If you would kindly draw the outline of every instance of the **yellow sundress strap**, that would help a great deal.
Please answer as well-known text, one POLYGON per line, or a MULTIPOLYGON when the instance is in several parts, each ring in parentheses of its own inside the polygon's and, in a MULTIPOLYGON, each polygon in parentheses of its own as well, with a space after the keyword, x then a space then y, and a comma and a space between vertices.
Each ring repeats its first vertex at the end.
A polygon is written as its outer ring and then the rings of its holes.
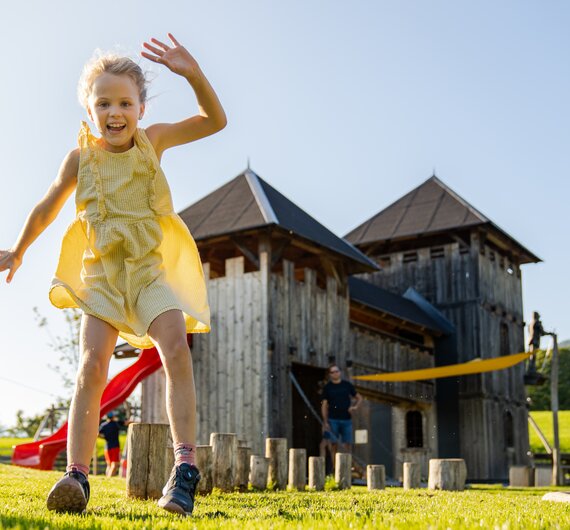
POLYGON ((153 211, 158 214, 156 203, 156 180, 159 164, 155 151, 144 129, 138 127, 135 133, 135 141, 143 156, 144 162, 147 167, 150 176, 149 183, 149 204, 153 211))
POLYGON ((85 121, 82 121, 78 139, 79 146, 81 150, 82 159, 85 157, 89 166, 94 182, 97 195, 97 202, 98 220, 102 221, 107 216, 102 188, 102 183, 99 168, 99 163, 97 155, 97 151, 92 145, 96 138, 92 134, 88 125, 85 121))

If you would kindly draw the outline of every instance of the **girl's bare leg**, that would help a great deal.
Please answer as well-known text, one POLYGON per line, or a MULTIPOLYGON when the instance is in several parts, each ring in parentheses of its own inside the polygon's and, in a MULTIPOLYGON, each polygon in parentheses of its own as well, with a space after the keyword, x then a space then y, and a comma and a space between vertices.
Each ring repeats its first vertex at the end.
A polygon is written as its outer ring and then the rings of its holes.
POLYGON ((70 408, 69 415, 67 452, 68 464, 80 464, 89 466, 98 434, 100 415, 100 401, 107 379, 110 359, 116 343, 118 331, 107 323, 93 316, 84 314, 81 321, 80 338, 81 358, 73 397, 70 408))
POLYGON ((149 336, 156 345, 160 355, 166 372, 167 392, 167 413, 169 418, 174 443, 196 443, 196 398, 191 353, 188 344, 185 324, 182 312, 178 310, 169 310, 157 317, 152 323, 148 332, 149 336))

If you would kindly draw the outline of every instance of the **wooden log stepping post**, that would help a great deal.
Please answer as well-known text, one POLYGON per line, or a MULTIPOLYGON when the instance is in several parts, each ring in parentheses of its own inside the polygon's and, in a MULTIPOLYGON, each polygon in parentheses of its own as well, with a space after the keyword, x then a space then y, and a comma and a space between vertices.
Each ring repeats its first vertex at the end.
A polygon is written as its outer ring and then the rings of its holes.
POLYGON ((367 465, 367 488, 369 491, 374 490, 380 490, 385 489, 385 465, 367 465))
POLYGON ((337 453, 335 460, 335 481, 339 489, 347 489, 351 487, 352 479, 352 458, 351 454, 347 453, 337 453))
POLYGON ((307 462, 306 449, 293 449, 289 449, 289 459, 288 482, 289 489, 296 490, 304 490, 306 485, 306 476, 307 462))
POLYGON ((454 458, 452 459, 429 459, 429 466, 428 489, 433 490, 463 491, 465 487, 465 483, 467 475, 466 462, 462 459, 454 458))
POLYGON ((518 466, 511 466, 509 469, 509 487, 530 487, 534 485, 534 477, 533 468, 530 466, 525 466, 522 465, 518 466))
POLYGON ((266 441, 265 452, 265 456, 270 459, 268 481, 274 488, 282 490, 286 489, 288 476, 288 465, 287 442, 287 438, 267 438, 266 441))
POLYGON ((206 494, 211 492, 213 488, 212 470, 213 462, 213 458, 212 447, 208 445, 198 445, 196 448, 196 465, 200 472, 201 478, 198 484, 197 492, 202 494, 206 494))
POLYGON ((268 480, 269 458, 255 455, 251 455, 250 460, 250 470, 249 481, 253 488, 262 490, 266 489, 268 480))
POLYGON ((250 447, 240 446, 238 448, 236 482, 236 486, 241 489, 247 489, 249 479, 250 469, 250 460, 252 451, 250 447))
POLYGON ((403 467, 403 488, 406 490, 411 489, 415 489, 420 487, 420 468, 418 463, 410 462, 404 462, 403 467))
POLYGON ((210 440, 210 444, 212 447, 212 452, 213 462, 212 469, 213 487, 218 488, 223 491, 232 491, 236 484, 238 445, 237 435, 232 433, 211 433, 210 440))
POLYGON ((156 500, 162 496, 162 489, 168 479, 172 457, 166 453, 172 450, 172 442, 168 443, 171 435, 169 425, 165 424, 131 423, 128 428, 128 441, 129 447, 126 486, 127 496, 145 499, 151 498, 156 500))
POLYGON ((317 491, 323 491, 325 484, 325 457, 309 457, 309 489, 317 491))

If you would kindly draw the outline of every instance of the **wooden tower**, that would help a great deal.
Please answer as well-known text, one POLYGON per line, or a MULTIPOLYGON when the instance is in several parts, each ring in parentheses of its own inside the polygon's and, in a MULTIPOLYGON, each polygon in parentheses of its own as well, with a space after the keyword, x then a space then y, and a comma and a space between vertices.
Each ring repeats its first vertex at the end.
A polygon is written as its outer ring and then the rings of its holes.
MULTIPOLYGON (((455 337, 442 340, 436 348, 436 364, 441 365, 469 361, 479 357, 485 359, 524 351, 524 330, 521 283, 521 265, 541 261, 537 257, 434 176, 344 236, 380 266, 382 270, 362 275, 366 280, 400 295, 411 286, 443 313, 456 328, 455 337)), ((438 432, 440 457, 460 456, 466 459, 470 479, 504 479, 508 474, 508 465, 527 463, 528 439, 527 409, 523 378, 524 367, 520 365, 509 370, 437 381, 438 432)))

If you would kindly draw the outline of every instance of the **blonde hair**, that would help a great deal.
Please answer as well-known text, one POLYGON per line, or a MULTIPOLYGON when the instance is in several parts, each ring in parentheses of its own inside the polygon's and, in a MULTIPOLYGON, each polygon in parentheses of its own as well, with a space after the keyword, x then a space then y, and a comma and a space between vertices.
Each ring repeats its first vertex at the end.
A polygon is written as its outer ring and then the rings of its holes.
POLYGON ((139 65, 130 58, 113 53, 106 53, 96 52, 93 58, 84 65, 78 86, 78 98, 83 107, 88 108, 88 99, 92 90, 93 84, 97 77, 103 73, 108 73, 116 75, 126 75, 130 77, 139 89, 139 98, 141 103, 146 103, 147 97, 147 88, 149 81, 139 65))

